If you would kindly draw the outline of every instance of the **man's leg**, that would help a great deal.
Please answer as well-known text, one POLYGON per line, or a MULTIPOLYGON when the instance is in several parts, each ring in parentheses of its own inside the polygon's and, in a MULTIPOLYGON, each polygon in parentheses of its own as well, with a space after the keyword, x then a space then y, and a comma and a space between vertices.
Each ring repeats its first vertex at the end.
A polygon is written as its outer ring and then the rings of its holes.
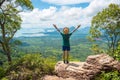
POLYGON ((66 55, 67 53, 67 63, 69 63, 69 51, 67 51, 66 55))
POLYGON ((65 63, 67 63, 67 50, 65 50, 65 63))
POLYGON ((65 64, 65 51, 63 51, 63 60, 65 64))

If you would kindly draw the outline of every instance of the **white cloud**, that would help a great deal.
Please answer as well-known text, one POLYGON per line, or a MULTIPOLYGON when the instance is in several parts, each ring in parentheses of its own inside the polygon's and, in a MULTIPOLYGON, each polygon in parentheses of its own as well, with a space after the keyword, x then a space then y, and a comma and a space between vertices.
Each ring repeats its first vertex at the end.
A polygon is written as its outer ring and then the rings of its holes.
POLYGON ((120 3, 120 1, 118 0, 98 0, 100 1, 96 0, 93 0, 90 4, 89 6, 84 9, 84 14, 85 12, 86 16, 93 16, 98 12, 102 10, 104 8, 109 7, 107 6, 111 3, 115 3, 116 4, 120 3))
POLYGON ((47 2, 52 4, 61 5, 66 5, 77 4, 81 3, 90 2, 94 0, 43 0, 41 1, 47 2))
MULTIPOLYGON (((24 23, 26 24, 22 24, 22 27, 29 28, 37 27, 38 28, 45 28, 52 27, 52 24, 56 24, 60 27, 69 26, 78 26, 76 25, 80 24, 83 26, 81 27, 90 26, 90 24, 92 17, 104 8, 108 6, 111 3, 117 3, 120 1, 116 0, 91 0, 90 5, 85 8, 77 7, 73 7, 63 6, 59 9, 58 9, 55 7, 50 7, 46 9, 40 10, 36 8, 31 12, 22 12, 20 15, 22 16, 23 22, 24 23)), ((83 1, 81 0, 64 0, 62 1, 66 1, 67 4, 67 1, 83 1)), ((46 1, 57 1, 55 0, 43 0, 46 1)), ((59 1, 62 2, 61 0, 57 0, 59 3, 59 1)))
POLYGON ((26 28, 30 28, 33 27, 31 28, 38 27, 43 27, 41 28, 49 26, 48 24, 50 24, 48 22, 52 20, 54 17, 53 18, 55 11, 56 13, 56 8, 54 7, 49 7, 51 8, 47 9, 40 10, 36 8, 31 12, 23 12, 19 14, 23 17, 22 18, 23 22, 22 27, 26 28))

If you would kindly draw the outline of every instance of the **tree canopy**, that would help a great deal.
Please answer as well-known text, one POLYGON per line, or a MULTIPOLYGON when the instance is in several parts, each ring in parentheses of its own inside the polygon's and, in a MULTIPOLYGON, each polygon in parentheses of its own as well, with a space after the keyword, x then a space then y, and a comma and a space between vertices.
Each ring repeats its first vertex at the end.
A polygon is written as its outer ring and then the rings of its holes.
POLYGON ((27 10, 32 10, 33 8, 32 4, 30 0, 1 0, 0 3, 0 43, 2 47, 0 48, 2 49, 4 54, 6 54, 9 62, 11 62, 11 56, 10 58, 11 53, 10 46, 10 41, 14 36, 17 31, 18 30, 19 30, 21 26, 22 20, 19 14, 21 12, 27 10))
POLYGON ((93 24, 91 24, 90 33, 91 34, 90 37, 93 41, 94 39, 95 38, 101 38, 105 41, 107 41, 107 44, 110 50, 112 50, 112 52, 113 54, 118 45, 118 43, 120 40, 120 6, 116 4, 110 4, 108 8, 103 9, 101 12, 97 13, 98 14, 94 16, 91 23, 93 24))

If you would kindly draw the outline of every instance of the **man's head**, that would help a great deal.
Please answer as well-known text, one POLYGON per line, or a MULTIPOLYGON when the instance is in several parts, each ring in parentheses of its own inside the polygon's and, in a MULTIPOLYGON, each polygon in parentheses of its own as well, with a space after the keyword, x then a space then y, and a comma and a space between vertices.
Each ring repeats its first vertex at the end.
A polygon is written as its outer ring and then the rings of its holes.
POLYGON ((63 32, 64 34, 68 34, 69 33, 69 29, 70 28, 67 27, 63 28, 63 32))

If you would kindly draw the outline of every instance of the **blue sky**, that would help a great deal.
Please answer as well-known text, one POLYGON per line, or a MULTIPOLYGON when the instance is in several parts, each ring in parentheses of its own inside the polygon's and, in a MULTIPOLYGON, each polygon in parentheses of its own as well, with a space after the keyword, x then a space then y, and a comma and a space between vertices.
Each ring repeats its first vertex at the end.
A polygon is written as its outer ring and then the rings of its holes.
MULTIPOLYGON (((41 10, 47 8, 51 7, 49 6, 54 6, 58 8, 59 8, 63 5, 60 5, 49 3, 39 0, 31 0, 34 7, 35 8, 39 8, 41 10)), ((75 7, 80 7, 84 8, 88 6, 89 4, 89 2, 82 2, 84 3, 71 4, 70 4, 66 6, 75 7)))

